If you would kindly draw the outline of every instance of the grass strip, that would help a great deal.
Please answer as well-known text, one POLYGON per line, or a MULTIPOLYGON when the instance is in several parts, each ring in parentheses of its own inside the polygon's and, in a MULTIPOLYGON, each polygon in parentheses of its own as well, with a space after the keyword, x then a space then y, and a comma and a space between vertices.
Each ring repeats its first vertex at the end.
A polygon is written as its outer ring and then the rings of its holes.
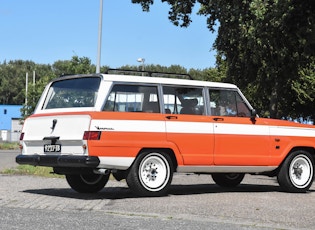
POLYGON ((0 145, 0 150, 15 150, 19 149, 19 143, 15 142, 1 142, 0 145))
POLYGON ((64 178, 64 175, 60 175, 52 173, 53 171, 52 167, 33 166, 29 165, 20 165, 15 168, 6 169, 0 172, 0 173, 4 174, 17 175, 31 175, 44 177, 55 178, 64 178))

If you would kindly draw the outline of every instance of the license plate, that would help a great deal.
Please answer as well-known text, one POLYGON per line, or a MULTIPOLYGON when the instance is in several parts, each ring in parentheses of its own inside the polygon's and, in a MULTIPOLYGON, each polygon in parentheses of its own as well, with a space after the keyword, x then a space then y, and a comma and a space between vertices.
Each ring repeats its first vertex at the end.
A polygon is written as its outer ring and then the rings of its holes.
POLYGON ((44 152, 61 152, 61 145, 59 144, 48 144, 44 145, 44 152))

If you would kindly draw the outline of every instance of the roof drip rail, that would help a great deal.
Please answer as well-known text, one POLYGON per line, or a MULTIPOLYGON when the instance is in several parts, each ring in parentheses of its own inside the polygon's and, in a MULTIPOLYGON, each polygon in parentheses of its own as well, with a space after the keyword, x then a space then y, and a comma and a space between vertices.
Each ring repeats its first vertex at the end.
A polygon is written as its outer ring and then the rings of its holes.
POLYGON ((111 68, 104 72, 104 74, 108 74, 111 72, 112 72, 129 75, 134 75, 136 74, 135 73, 140 74, 146 74, 147 76, 154 77, 154 76, 156 77, 171 76, 169 75, 174 76, 187 77, 191 80, 193 80, 193 78, 189 74, 171 73, 167 72, 149 71, 136 70, 120 69, 111 69, 111 68), (135 74, 126 74, 127 73, 134 73, 135 74))
POLYGON ((58 77, 60 78, 70 76, 75 74, 71 74, 65 73, 67 74, 63 73, 58 77))

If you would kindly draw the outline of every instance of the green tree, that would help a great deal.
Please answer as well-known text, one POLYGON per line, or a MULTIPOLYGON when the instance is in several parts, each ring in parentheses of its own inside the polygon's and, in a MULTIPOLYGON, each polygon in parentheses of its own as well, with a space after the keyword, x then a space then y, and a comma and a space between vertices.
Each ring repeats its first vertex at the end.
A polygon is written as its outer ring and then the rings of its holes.
MULTIPOLYGON (((87 57, 83 57, 73 56, 71 60, 57 61, 51 66, 39 65, 36 66, 36 73, 39 77, 35 85, 29 82, 28 89, 28 103, 23 106, 22 110, 22 114, 26 117, 32 114, 36 107, 38 101, 46 85, 53 79, 59 76, 67 74, 87 74, 95 72, 95 66, 91 64, 91 60, 87 57)), ((25 90, 23 89, 22 91, 25 96, 25 90)))
POLYGON ((26 72, 31 73, 31 71, 35 66, 35 62, 30 61, 15 60, 17 61, 11 61, 0 64, 0 104, 14 104, 16 105, 24 103, 25 94, 23 94, 25 86, 26 72))
MULTIPOLYGON (((38 80, 37 80, 35 84, 31 83, 28 84, 28 95, 27 93, 28 100, 27 104, 24 103, 21 111, 22 113, 23 118, 25 118, 33 113, 40 98, 42 93, 45 88, 45 87, 55 76, 55 75, 51 73, 46 75, 45 75, 38 80)), ((25 95, 25 90, 23 90, 23 91, 25 95)))
POLYGON ((53 72, 58 76, 70 74, 88 74, 95 73, 95 69, 96 69, 95 65, 92 65, 90 59, 86 57, 83 57, 73 56, 71 60, 63 60, 56 61, 53 65, 53 72))
MULTIPOLYGON (((242 0, 238 1, 222 0, 218 1, 210 0, 160 0, 170 5, 169 18, 175 25, 188 26, 191 22, 191 16, 192 9, 197 3, 200 7, 199 14, 207 17, 208 28, 214 32, 215 25, 219 23, 218 35, 214 45, 220 56, 226 63, 226 81, 236 83, 254 99, 254 105, 260 109, 262 114, 273 117, 278 117, 291 112, 297 113, 299 101, 293 97, 298 90, 290 85, 294 82, 296 87, 303 85, 295 82, 306 82, 305 75, 301 75, 300 70, 310 67, 310 61, 315 55, 315 13, 315 3, 310 0, 301 1, 295 0, 273 0, 269 1, 259 0, 242 0), (290 94, 290 105, 287 98, 290 94)), ((141 4, 144 11, 148 11, 153 1, 149 0, 132 0, 133 3, 141 4)), ((308 94, 312 95, 313 89, 309 89, 308 94)), ((217 63, 219 68, 221 63, 217 63)))

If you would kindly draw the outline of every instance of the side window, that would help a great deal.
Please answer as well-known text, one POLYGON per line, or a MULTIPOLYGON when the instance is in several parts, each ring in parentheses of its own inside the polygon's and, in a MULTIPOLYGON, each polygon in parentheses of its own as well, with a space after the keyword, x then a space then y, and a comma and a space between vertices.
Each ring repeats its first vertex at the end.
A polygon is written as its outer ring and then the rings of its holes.
POLYGON ((204 114, 204 105, 203 92, 202 88, 184 87, 163 86, 163 91, 164 107, 165 113, 178 114, 185 114, 200 115, 204 114))
POLYGON ((129 112, 143 112, 156 113, 160 113, 160 110, 158 98, 158 91, 156 86, 150 86, 128 85, 115 85, 112 89, 108 97, 105 105, 103 110, 106 111, 129 112))
POLYGON ((246 117, 250 117, 250 110, 237 91, 229 90, 228 90, 209 89, 211 115, 220 116, 231 116, 246 117))

